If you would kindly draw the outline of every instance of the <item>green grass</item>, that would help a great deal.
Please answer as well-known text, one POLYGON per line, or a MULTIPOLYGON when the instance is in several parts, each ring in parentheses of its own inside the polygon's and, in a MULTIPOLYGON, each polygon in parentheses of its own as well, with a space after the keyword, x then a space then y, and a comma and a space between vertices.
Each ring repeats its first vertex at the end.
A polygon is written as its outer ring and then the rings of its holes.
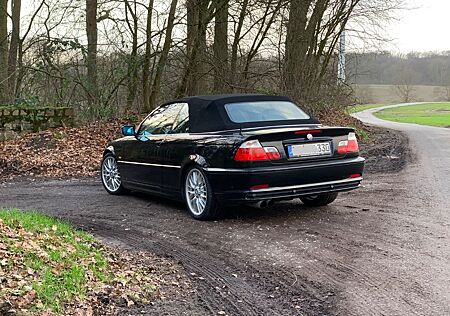
POLYGON ((398 122, 411 123, 441 127, 450 127, 450 103, 429 103, 425 104, 421 104, 388 109, 383 110, 375 113, 375 116, 381 119, 398 122))
POLYGON ((12 275, 19 275, 25 281, 9 289, 0 289, 0 297, 11 294, 7 291, 14 291, 20 295, 31 289, 35 291, 37 304, 31 308, 35 310, 43 310, 50 309, 58 313, 62 313, 64 309, 64 304, 75 298, 83 299, 89 286, 94 286, 98 282, 109 280, 113 277, 108 269, 108 264, 104 256, 103 251, 96 243, 93 237, 84 232, 76 230, 69 225, 58 220, 35 212, 23 212, 16 210, 0 210, 0 218, 7 227, 11 228, 14 233, 10 236, 0 235, 0 243, 6 245, 7 251, 11 254, 3 268, 12 275))
POLYGON ((350 106, 346 108, 347 113, 350 114, 362 111, 373 108, 375 108, 385 106, 390 104, 364 104, 362 105, 358 105, 350 106))

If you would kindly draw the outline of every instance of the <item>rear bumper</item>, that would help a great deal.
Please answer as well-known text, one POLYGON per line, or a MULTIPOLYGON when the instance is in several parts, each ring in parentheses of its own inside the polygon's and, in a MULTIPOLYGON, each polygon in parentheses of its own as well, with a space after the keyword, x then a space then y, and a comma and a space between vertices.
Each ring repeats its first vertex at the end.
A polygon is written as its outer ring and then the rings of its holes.
POLYGON ((229 169, 207 168, 205 170, 212 185, 217 199, 223 203, 231 203, 253 202, 271 199, 277 200, 290 199, 301 196, 321 193, 349 191, 358 188, 363 178, 362 177, 350 178, 351 175, 358 174, 362 175, 364 167, 364 159, 360 157, 325 162, 303 164, 292 166, 275 166, 262 168, 246 169, 229 169), (266 188, 251 190, 250 188, 256 185, 269 185, 266 188))

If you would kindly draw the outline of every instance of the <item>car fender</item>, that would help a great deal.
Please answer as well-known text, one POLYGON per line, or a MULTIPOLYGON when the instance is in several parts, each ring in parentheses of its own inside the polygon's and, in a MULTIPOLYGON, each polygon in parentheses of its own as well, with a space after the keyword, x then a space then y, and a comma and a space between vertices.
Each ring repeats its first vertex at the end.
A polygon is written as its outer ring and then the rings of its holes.
POLYGON ((113 146, 111 145, 110 145, 104 150, 103 155, 104 156, 108 153, 112 153, 115 157, 115 150, 113 146))
POLYGON ((195 165, 196 165, 204 169, 208 167, 208 164, 206 160, 203 156, 196 154, 192 154, 187 157, 183 160, 181 165, 180 180, 180 186, 182 186, 184 181, 184 177, 185 173, 190 166, 195 165))

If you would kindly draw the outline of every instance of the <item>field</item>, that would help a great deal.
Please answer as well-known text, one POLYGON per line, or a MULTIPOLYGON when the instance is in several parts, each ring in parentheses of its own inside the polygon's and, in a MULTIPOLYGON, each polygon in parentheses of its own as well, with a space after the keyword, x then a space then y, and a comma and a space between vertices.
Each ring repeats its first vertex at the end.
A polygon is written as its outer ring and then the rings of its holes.
POLYGON ((375 113, 375 116, 382 119, 398 122, 411 123, 442 127, 450 127, 450 103, 429 103, 425 104, 422 104, 402 107, 387 109, 375 113))
MULTIPOLYGON (((351 86, 359 103, 364 104, 392 104, 405 102, 403 97, 398 94, 394 85, 376 85, 372 84, 362 85, 355 84, 351 86)), ((447 101, 446 88, 441 86, 428 86, 418 85, 412 87, 410 98, 411 102, 434 102, 447 101)))

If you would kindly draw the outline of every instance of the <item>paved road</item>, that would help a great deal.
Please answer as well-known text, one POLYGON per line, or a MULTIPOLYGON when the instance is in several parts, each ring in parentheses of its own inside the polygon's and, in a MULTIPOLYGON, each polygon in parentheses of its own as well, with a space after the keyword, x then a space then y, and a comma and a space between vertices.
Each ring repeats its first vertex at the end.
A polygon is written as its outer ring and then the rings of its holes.
POLYGON ((450 207, 450 128, 444 128, 394 122, 382 120, 372 114, 383 109, 412 105, 421 103, 405 103, 403 104, 393 105, 367 110, 353 114, 354 117, 368 124, 396 130, 406 133, 410 141, 410 145, 417 156, 417 165, 416 172, 410 175, 417 179, 420 184, 415 189, 418 194, 432 194, 437 203, 437 208, 443 210, 444 214, 436 214, 436 216, 442 216, 449 219, 450 207))
POLYGON ((229 211, 226 219, 216 222, 198 222, 191 219, 180 204, 139 194, 117 197, 107 195, 97 179, 37 182, 20 182, 0 185, 0 207, 16 207, 24 209, 37 209, 65 219, 106 240, 172 257, 183 265, 191 278, 196 290, 195 306, 181 306, 179 314, 196 314, 215 315, 222 309, 229 315, 450 315, 450 241, 449 184, 450 130, 378 121, 371 114, 374 109, 358 114, 361 119, 371 123, 401 130, 408 134, 415 157, 415 161, 400 173, 367 174, 364 187, 358 191, 342 194, 333 205, 316 209, 305 208, 297 201, 277 204, 273 209, 257 210, 244 207, 229 211))

